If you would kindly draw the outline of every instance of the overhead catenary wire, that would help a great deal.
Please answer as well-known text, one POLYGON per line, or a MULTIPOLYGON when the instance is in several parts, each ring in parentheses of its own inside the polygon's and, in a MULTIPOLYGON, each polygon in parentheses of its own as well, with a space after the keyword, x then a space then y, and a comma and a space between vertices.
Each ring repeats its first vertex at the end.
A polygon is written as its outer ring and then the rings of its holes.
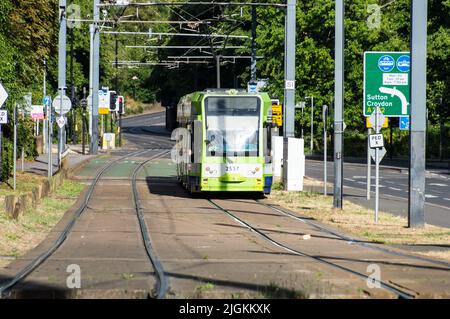
POLYGON ((174 32, 170 33, 160 32, 152 32, 151 30, 147 32, 125 31, 102 31, 101 33, 105 34, 122 35, 134 35, 157 36, 179 36, 192 37, 215 38, 224 38, 245 39, 249 39, 250 37, 249 36, 239 35, 235 35, 213 34, 200 34, 182 33, 178 33, 174 32))

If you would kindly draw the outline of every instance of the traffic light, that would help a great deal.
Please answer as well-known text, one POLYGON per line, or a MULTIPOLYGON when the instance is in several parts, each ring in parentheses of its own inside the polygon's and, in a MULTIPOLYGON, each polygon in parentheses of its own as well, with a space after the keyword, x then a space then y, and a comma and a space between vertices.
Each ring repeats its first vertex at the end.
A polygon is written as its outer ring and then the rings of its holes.
POLYGON ((112 91, 110 91, 110 106, 109 108, 111 112, 115 112, 116 110, 117 94, 116 92, 112 91))
POLYGON ((119 114, 123 114, 123 107, 124 105, 123 96, 119 96, 118 99, 118 110, 119 114))

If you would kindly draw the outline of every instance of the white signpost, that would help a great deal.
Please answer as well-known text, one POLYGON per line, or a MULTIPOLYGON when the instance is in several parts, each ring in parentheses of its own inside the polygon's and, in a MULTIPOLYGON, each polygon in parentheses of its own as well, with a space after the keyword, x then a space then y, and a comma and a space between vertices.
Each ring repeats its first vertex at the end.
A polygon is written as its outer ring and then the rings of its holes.
POLYGON ((378 106, 374 111, 370 117, 370 120, 374 127, 376 134, 369 135, 369 144, 371 155, 374 151, 375 171, 375 223, 379 222, 378 221, 379 201, 379 164, 386 153, 384 146, 384 140, 383 135, 379 133, 381 129, 385 120, 385 117, 378 106))
MULTIPOLYGON (((0 181, 1 183, 1 178, 2 172, 1 168, 2 158, 2 133, 1 128, 2 124, 6 124, 7 122, 7 111, 1 110, 0 111, 0 181)), ((7 92, 4 88, 1 82, 0 85, 0 110, 6 101, 8 97, 8 93, 7 92)))

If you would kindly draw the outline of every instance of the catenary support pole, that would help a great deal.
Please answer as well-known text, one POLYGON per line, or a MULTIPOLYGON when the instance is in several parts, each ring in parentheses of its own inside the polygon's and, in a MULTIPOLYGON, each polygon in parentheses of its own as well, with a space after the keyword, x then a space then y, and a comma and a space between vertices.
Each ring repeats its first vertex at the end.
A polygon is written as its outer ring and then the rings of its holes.
MULTIPOLYGON (((63 96, 65 95, 66 85, 66 44, 67 28, 66 5, 66 0, 59 0, 59 17, 60 21, 59 38, 58 68, 58 86, 60 98, 60 116, 62 116, 62 110, 63 96)), ((64 126, 59 129, 58 158, 58 166, 61 167, 61 155, 63 151, 64 146, 63 135, 64 137, 63 129, 64 131, 64 126)))
POLYGON ((220 55, 216 55, 216 76, 217 88, 221 88, 221 83, 220 62, 220 55))
POLYGON ((299 165, 296 163, 289 163, 288 158, 289 151, 288 148, 288 139, 295 137, 294 131, 295 127, 295 74, 296 42, 296 0, 287 0, 287 4, 285 20, 285 26, 284 71, 285 80, 284 83, 284 119, 283 128, 284 132, 283 163, 283 183, 286 190, 287 188, 287 183, 290 172, 290 165, 299 165))
POLYGON ((412 24, 411 31, 411 95, 410 138, 410 157, 409 180, 408 226, 413 228, 416 227, 423 227, 425 223, 424 213, 425 195, 425 157, 426 143, 425 139, 426 121, 426 73, 427 37, 427 12, 428 0, 412 0, 411 17, 412 24))
POLYGON ((77 144, 76 123, 76 90, 74 80, 74 30, 73 26, 70 30, 70 35, 71 39, 70 44, 70 73, 71 95, 71 99, 72 105, 71 114, 70 129, 72 137, 72 143, 77 144))
POLYGON ((334 120, 334 195, 333 206, 339 209, 343 209, 343 131, 344 127, 343 118, 343 106, 344 84, 344 0, 336 0, 335 5, 335 10, 336 14, 335 21, 335 97, 334 120))
POLYGON ((251 55, 251 79, 252 81, 256 81, 257 77, 257 67, 256 62, 257 64, 256 47, 256 39, 257 33, 256 35, 257 23, 257 15, 256 6, 252 6, 251 10, 252 18, 252 34, 251 55))
POLYGON ((92 133, 90 145, 90 155, 98 155, 98 142, 99 138, 98 129, 98 114, 99 94, 98 96, 99 88, 99 66, 100 52, 99 54, 100 46, 100 35, 98 22, 100 19, 100 11, 98 6, 101 0, 94 0, 94 11, 93 16, 96 23, 91 27, 92 47, 92 58, 91 62, 92 66, 92 120, 92 133))

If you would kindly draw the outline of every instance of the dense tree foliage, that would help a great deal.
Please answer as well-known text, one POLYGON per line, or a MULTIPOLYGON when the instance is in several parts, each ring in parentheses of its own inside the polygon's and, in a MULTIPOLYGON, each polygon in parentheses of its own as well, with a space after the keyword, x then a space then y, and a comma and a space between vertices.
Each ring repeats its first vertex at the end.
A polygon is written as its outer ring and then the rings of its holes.
MULTIPOLYGON (((56 0, 42 0, 37 2, 30 0, 17 1, 9 0, 2 0, 0 4, 0 81, 9 93, 9 99, 4 107, 8 110, 10 120, 13 116, 13 107, 16 102, 20 102, 26 92, 33 92, 33 102, 38 103, 42 98, 43 59, 47 59, 51 62, 55 57, 56 44, 55 40, 57 17, 55 16, 56 0)), ((30 143, 33 139, 33 122, 29 119, 21 118, 18 129, 19 133, 18 148, 24 150, 28 156, 34 156, 36 152, 35 143, 30 143)), ((12 136, 13 128, 11 119, 8 124, 2 126, 3 135, 2 174, 3 179, 7 178, 12 166, 12 136)))

